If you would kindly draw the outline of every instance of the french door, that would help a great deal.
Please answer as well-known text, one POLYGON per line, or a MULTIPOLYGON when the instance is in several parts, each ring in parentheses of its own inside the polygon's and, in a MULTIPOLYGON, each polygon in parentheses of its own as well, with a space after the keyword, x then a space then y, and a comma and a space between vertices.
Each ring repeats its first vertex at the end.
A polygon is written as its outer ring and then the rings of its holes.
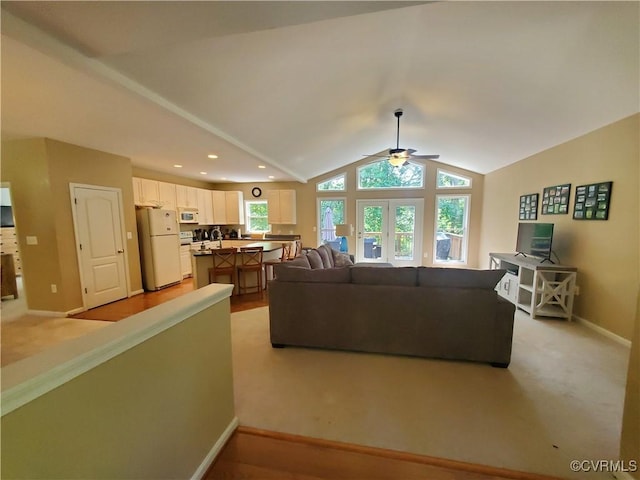
POLYGON ((357 262, 391 263, 395 266, 421 266, 422 249, 423 213, 424 199, 393 199, 391 200, 360 200, 356 201, 357 213, 357 234, 356 257, 357 262))

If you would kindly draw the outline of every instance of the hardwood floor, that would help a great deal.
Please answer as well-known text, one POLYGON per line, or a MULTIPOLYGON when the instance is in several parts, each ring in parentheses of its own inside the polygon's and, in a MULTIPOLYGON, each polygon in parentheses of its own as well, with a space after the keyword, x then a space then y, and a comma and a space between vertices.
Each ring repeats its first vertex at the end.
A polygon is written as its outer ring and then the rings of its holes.
MULTIPOLYGON (((71 318, 80 319, 110 321, 118 321, 128 317, 134 314, 178 297, 194 290, 192 279, 187 278, 179 284, 165 288, 161 290, 141 294, 88 310, 72 316, 71 318)), ((261 292, 239 295, 235 295, 231 297, 231 312, 240 311, 264 306, 268 305, 268 295, 266 289, 261 292)))
POLYGON ((507 479, 534 480, 551 479, 544 476, 400 452, 260 430, 241 426, 233 434, 203 479, 208 480, 229 480, 233 479, 254 480, 263 479, 336 480, 340 479, 359 480, 498 480, 507 479))

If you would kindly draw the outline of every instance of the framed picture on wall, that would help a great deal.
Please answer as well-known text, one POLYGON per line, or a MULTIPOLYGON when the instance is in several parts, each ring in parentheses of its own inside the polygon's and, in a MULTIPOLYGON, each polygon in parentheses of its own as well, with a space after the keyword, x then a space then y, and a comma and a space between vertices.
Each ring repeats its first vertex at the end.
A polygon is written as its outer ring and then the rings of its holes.
POLYGON ((544 188, 541 207, 541 214, 545 215, 552 214, 568 214, 571 184, 563 184, 561 185, 553 186, 544 188))
POLYGON ((519 211, 519 220, 537 220, 537 211, 539 195, 538 192, 534 194, 528 194, 520 196, 519 211))
POLYGON ((578 186, 576 190, 574 206, 573 219, 580 220, 608 220, 609 208, 612 186, 612 181, 578 186))

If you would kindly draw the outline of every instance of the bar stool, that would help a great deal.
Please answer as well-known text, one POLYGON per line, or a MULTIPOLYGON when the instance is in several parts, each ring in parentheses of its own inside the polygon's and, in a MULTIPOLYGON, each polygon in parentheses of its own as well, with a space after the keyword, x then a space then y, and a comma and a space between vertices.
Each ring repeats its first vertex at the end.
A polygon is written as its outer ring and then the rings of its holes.
POLYGON ((236 278, 236 264, 237 252, 236 248, 221 248, 221 249, 212 249, 212 267, 208 268, 209 279, 209 283, 216 283, 219 276, 220 277, 229 277, 230 282, 235 288, 236 278))
POLYGON ((282 243, 282 250, 280 258, 276 259, 266 260, 263 262, 265 267, 265 274, 268 286, 269 275, 270 271, 272 275, 271 278, 275 278, 274 273, 274 265, 289 261, 291 258, 292 246, 292 242, 282 243))
POLYGON ((302 241, 298 239, 294 241, 295 247, 292 252, 292 254, 289 259, 293 259, 300 255, 302 251, 302 241))
POLYGON ((258 288, 258 292, 262 292, 263 251, 263 246, 257 247, 241 247, 240 249, 241 263, 237 266, 238 272, 238 279, 239 293, 242 294, 251 288, 258 288), (249 273, 257 273, 257 285, 246 287, 246 275, 249 273))

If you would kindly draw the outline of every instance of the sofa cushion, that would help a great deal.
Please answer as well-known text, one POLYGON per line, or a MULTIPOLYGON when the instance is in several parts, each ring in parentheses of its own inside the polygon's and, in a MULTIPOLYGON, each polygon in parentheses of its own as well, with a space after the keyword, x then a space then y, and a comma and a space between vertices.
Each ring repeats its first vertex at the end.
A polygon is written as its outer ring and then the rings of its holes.
POLYGON ((309 261, 309 260, 306 255, 298 255, 300 256, 296 257, 285 264, 292 266, 297 266, 307 268, 311 268, 309 261))
POLYGON ((313 249, 308 251, 306 255, 310 265, 311 269, 320 269, 324 268, 324 265, 321 257, 317 250, 313 249))
POLYGON ((507 271, 503 270, 479 270, 448 268, 418 267, 418 285, 424 287, 450 287, 473 288, 486 288, 493 289, 507 271))
POLYGON ((333 258, 334 267, 338 268, 353 265, 351 259, 347 253, 342 253, 336 250, 331 249, 331 251, 333 258))
POLYGON ((382 285, 407 286, 416 286, 417 282, 417 269, 414 267, 379 268, 373 267, 364 266, 351 268, 351 273, 352 283, 357 284, 382 285))
POLYGON ((329 246, 325 245, 321 245, 316 249, 319 254, 322 260, 323 266, 325 268, 332 268, 334 267, 332 250, 329 246))
POLYGON ((350 283, 351 277, 350 268, 309 269, 297 266, 291 266, 287 264, 275 265, 275 273, 278 281, 293 282, 328 283, 350 283))

